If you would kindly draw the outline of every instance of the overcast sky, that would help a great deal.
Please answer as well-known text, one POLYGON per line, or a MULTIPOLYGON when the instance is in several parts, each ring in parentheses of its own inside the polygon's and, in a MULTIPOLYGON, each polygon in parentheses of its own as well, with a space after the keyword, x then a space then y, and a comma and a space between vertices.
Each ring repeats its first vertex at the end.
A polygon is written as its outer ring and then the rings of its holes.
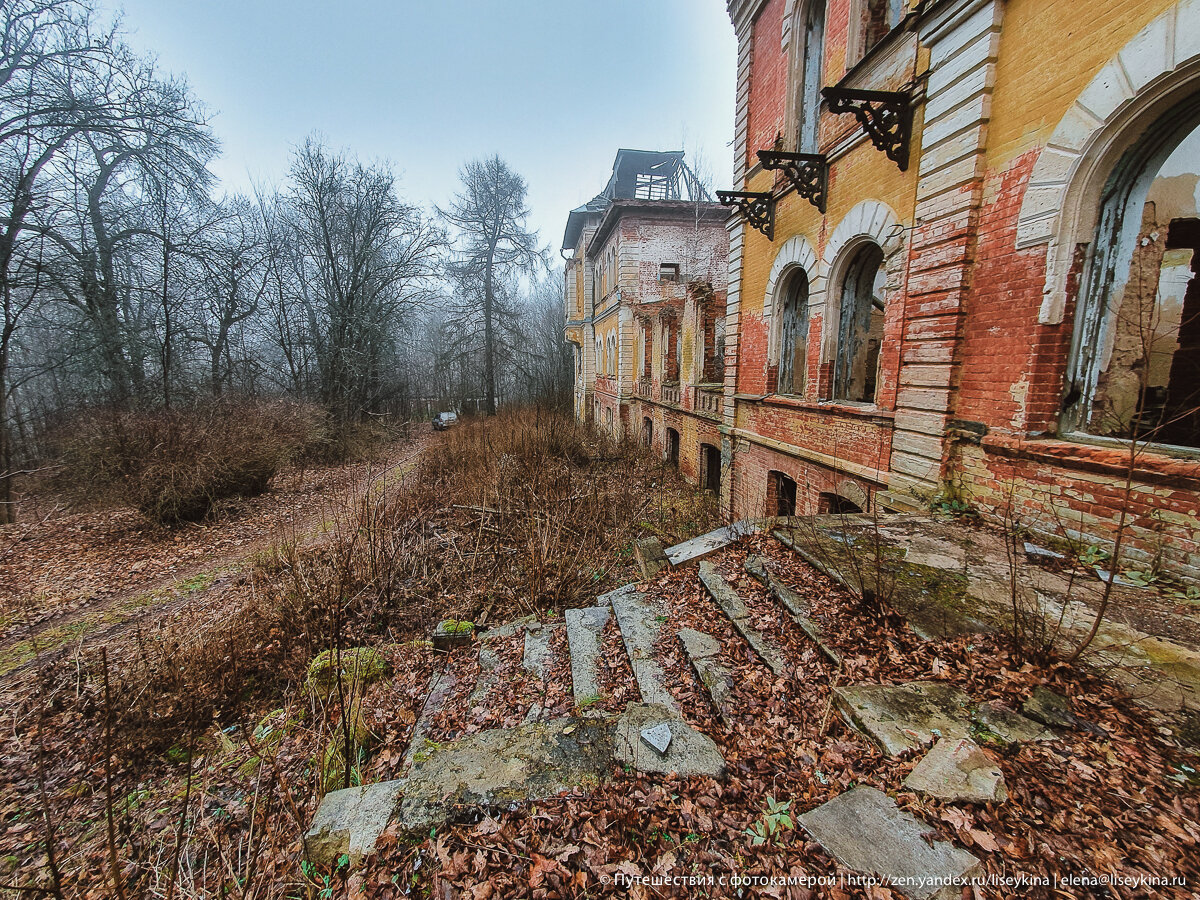
POLYGON ((528 181, 532 224, 554 251, 559 247, 567 213, 603 188, 617 148, 684 149, 702 155, 719 189, 731 180, 736 45, 723 0, 342 0, 100 0, 123 13, 133 46, 156 54, 163 68, 187 76, 196 95, 214 112, 213 127, 224 148, 213 168, 229 191, 249 191, 252 182, 279 183, 285 176, 291 149, 313 131, 366 159, 389 158, 401 174, 400 191, 409 201, 444 205, 457 187, 458 169, 468 160, 497 152, 528 181))

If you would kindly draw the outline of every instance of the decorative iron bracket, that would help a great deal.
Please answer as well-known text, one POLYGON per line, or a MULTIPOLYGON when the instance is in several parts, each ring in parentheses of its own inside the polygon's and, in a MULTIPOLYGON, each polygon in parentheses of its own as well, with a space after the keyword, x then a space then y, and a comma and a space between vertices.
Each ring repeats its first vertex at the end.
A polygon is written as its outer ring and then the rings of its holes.
POLYGON ((852 89, 836 87, 822 88, 822 93, 828 102, 830 111, 836 114, 849 112, 853 113, 876 148, 882 150, 886 156, 898 164, 901 171, 906 171, 908 166, 912 126, 912 94, 907 91, 896 92, 852 89))
POLYGON ((771 192, 716 191, 717 199, 722 205, 736 208, 746 219, 749 224, 757 229, 772 241, 774 236, 775 202, 771 192))
POLYGON ((783 170, 800 196, 807 199, 823 214, 826 210, 828 175, 828 162, 825 155, 763 150, 758 150, 757 155, 766 170, 783 170))

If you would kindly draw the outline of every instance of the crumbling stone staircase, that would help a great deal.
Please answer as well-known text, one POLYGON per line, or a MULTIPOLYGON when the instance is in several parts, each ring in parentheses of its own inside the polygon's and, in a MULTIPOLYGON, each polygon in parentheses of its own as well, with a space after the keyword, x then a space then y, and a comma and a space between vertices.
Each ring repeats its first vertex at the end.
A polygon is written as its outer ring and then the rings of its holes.
MULTIPOLYGON (((705 557, 773 523, 772 519, 734 524, 665 550, 654 540, 637 543, 637 558, 646 580, 600 595, 592 607, 567 610, 564 623, 546 624, 527 618, 478 635, 478 676, 467 702, 473 707, 497 685, 497 641, 524 637, 523 669, 542 678, 550 667, 560 628, 566 631, 574 714, 551 719, 536 705, 518 726, 485 730, 439 746, 429 740, 432 720, 458 687, 453 671, 434 672, 405 757, 406 774, 400 779, 328 793, 322 801, 304 843, 310 860, 326 865, 345 852, 354 864, 369 853, 388 825, 415 836, 449 820, 482 809, 547 798, 566 790, 597 785, 617 764, 643 772, 721 777, 725 762, 716 743, 689 722, 669 686, 659 654, 669 617, 650 580, 665 566, 680 567, 695 563, 698 582, 760 661, 778 677, 789 668, 785 652, 772 636, 757 628, 737 588, 705 557), (602 636, 610 618, 615 619, 640 698, 615 715, 601 711, 599 665, 604 651, 602 636)), ((977 725, 1013 741, 1048 739, 1054 734, 1016 712, 977 706, 960 692, 922 685, 850 685, 833 692, 842 716, 891 755, 938 741, 923 767, 914 772, 914 789, 937 795, 1004 799, 1003 781, 988 758, 969 739, 977 725)), ((861 786, 800 817, 808 832, 846 867, 901 877, 939 875, 950 882, 971 872, 978 862, 968 852, 928 838, 927 828, 879 791, 861 786)), ((719 637, 695 628, 679 628, 674 635, 716 715, 728 720, 732 673, 723 663, 719 637)), ((780 617, 788 616, 838 670, 842 659, 796 591, 772 575, 762 560, 748 555, 744 572, 764 586, 777 604, 780 617)), ((941 888, 932 882, 933 888, 904 891, 912 897, 937 896, 941 888)), ((783 547, 793 547, 786 533, 773 531, 783 547)))

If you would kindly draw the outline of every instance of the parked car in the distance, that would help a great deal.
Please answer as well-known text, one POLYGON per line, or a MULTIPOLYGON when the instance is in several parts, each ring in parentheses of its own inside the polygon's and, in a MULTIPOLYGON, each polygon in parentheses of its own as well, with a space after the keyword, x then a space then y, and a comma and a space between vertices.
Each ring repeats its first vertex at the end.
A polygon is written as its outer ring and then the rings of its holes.
POLYGON ((433 429, 437 431, 442 431, 456 424, 458 420, 457 414, 452 411, 447 412, 440 412, 433 418, 432 423, 433 429))

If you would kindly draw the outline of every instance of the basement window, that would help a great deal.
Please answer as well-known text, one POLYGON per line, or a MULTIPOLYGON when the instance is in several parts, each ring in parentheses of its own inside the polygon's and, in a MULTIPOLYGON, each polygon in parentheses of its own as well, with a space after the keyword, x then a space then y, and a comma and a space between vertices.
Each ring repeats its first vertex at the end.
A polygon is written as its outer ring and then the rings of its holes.
POLYGON ((782 472, 772 470, 768 475, 768 484, 767 507, 768 511, 773 510, 773 514, 779 516, 796 516, 797 486, 795 480, 782 472))
POLYGON ((1200 449, 1200 266, 1200 126, 1181 137, 1169 127, 1151 128, 1143 142, 1129 151, 1108 181, 1094 240, 1086 262, 1076 315, 1071 362, 1066 381, 1062 424, 1069 432, 1200 449))
POLYGON ((818 515, 848 515, 859 514, 863 512, 862 508, 852 501, 838 494, 822 492, 818 496, 818 515))

